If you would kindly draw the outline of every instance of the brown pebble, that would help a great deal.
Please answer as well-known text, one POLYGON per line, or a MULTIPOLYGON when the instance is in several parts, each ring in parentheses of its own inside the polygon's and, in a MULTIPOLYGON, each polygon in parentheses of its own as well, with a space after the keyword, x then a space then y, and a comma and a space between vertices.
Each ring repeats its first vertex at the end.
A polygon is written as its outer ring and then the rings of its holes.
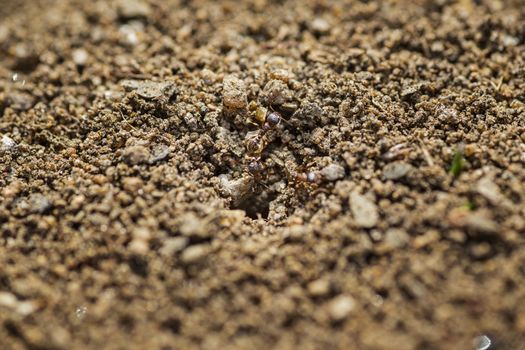
POLYGON ((203 260, 209 253, 210 249, 208 245, 202 244, 198 244, 200 245, 193 245, 187 248, 182 252, 181 257, 181 261, 184 263, 189 264, 193 264, 203 260))
POLYGON ((244 83, 239 79, 234 76, 229 75, 225 77, 223 81, 223 104, 226 109, 234 110, 245 109, 247 106, 247 100, 246 89, 244 83))
POLYGON ((150 156, 149 150, 143 146, 138 145, 134 146, 130 146, 125 149, 122 156, 123 158, 128 164, 133 165, 143 164, 147 162, 150 156))
POLYGON ((142 188, 144 184, 142 180, 142 179, 135 177, 127 177, 123 179, 122 180, 122 185, 124 189, 130 193, 134 194, 138 194, 138 191, 142 188))
POLYGON ((367 228, 371 228, 375 226, 379 218, 378 209, 375 203, 366 197, 355 191, 350 194, 349 203, 352 214, 354 218, 355 224, 360 227, 367 228))
POLYGON ((319 279, 317 280, 309 283, 307 287, 308 291, 311 296, 317 297, 321 297, 326 295, 329 294, 330 290, 330 282, 324 279, 319 279))
POLYGON ((160 248, 160 253, 165 256, 172 256, 176 253, 182 250, 188 245, 189 239, 186 237, 175 237, 171 238, 168 238, 163 241, 163 245, 161 249, 160 248))

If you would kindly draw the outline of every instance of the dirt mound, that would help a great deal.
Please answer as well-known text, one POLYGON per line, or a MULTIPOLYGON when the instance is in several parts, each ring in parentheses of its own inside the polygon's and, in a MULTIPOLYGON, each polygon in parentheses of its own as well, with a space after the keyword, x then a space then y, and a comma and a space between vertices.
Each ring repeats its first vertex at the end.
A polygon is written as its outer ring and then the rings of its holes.
POLYGON ((68 1, 2 2, 0 30, 0 345, 6 349, 481 349, 525 349, 525 69, 525 8, 521 1, 183 1, 126 0, 114 1, 68 1))

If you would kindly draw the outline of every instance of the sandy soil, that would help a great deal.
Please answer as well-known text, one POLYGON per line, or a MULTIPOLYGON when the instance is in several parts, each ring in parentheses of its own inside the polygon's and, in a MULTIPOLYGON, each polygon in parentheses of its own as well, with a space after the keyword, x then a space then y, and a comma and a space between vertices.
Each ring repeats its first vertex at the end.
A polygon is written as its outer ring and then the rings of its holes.
POLYGON ((113 1, 4 1, 0 1, 0 338, 1 349, 392 349, 488 349, 525 349, 525 6, 522 1, 323 1, 181 1, 141 0, 113 1))

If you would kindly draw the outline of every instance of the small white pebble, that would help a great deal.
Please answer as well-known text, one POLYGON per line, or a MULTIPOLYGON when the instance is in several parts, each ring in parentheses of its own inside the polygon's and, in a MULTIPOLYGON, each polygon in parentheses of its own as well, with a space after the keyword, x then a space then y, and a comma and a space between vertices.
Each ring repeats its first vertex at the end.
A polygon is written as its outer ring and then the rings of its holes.
POLYGON ((29 315, 35 311, 37 307, 35 302, 31 301, 21 301, 23 302, 19 302, 16 308, 16 312, 21 315, 25 316, 29 315))
POLYGON ((15 295, 12 294, 7 292, 0 292, 0 306, 8 307, 11 308, 15 307, 18 301, 15 295))
POLYGON ((354 310, 355 306, 355 302, 353 298, 349 296, 344 295, 340 295, 332 300, 329 304, 328 310, 330 317, 333 321, 341 321, 348 317, 349 314, 354 310))
POLYGON ((321 34, 325 34, 329 32, 330 30, 330 25, 325 19, 321 18, 316 18, 311 22, 310 27, 313 31, 321 34))
POLYGON ((321 174, 326 181, 335 181, 339 179, 341 179, 345 177, 345 170, 341 165, 337 164, 331 164, 321 169, 321 174))
POLYGON ((9 150, 15 147, 16 146, 16 142, 11 138, 6 135, 3 135, 1 141, 1 149, 4 150, 9 150))
POLYGON ((129 247, 130 251, 137 254, 141 254, 141 255, 145 254, 149 251, 149 247, 147 241, 142 240, 144 239, 139 239, 135 238, 130 242, 129 247))
POLYGON ((83 66, 87 63, 88 57, 89 57, 87 51, 84 49, 81 48, 73 50, 72 54, 72 58, 75 64, 79 66, 83 66))
POLYGON ((480 335, 482 336, 478 336, 473 339, 473 345, 475 350, 486 350, 490 348, 492 344, 492 343, 491 339, 488 336, 484 335, 480 335))
POLYGON ((190 240, 186 237, 176 237, 172 238, 169 238, 164 241, 164 244, 162 248, 160 248, 160 253, 165 256, 170 256, 184 249, 187 245, 189 241, 190 240))
POLYGON ((35 311, 37 307, 36 303, 33 301, 19 301, 15 295, 7 292, 0 292, 0 306, 6 307, 13 310, 17 313, 23 316, 27 316, 35 311))
POLYGON ((309 283, 307 287, 308 289, 309 294, 315 297, 319 297, 327 295, 330 291, 330 285, 329 281, 323 279, 319 279, 317 280, 309 283))
POLYGON ((199 245, 194 245, 189 247, 183 251, 181 255, 181 259, 183 263, 190 264, 198 262, 206 257, 209 251, 209 249, 207 245, 201 244, 199 245))
POLYGON ((350 208, 354 218, 355 222, 358 227, 369 228, 374 227, 377 223, 379 219, 379 214, 377 206, 374 202, 365 196, 356 191, 355 191, 350 194, 349 202, 350 208))

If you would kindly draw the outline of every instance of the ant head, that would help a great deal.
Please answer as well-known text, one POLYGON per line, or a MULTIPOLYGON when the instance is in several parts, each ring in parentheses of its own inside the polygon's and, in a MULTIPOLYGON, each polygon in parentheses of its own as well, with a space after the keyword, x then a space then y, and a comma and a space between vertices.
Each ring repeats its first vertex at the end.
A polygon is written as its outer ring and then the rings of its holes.
POLYGON ((254 175, 260 173, 262 170, 262 164, 257 160, 252 160, 248 165, 248 171, 252 174, 254 175))
POLYGON ((278 112, 272 112, 266 117, 266 121, 271 127, 278 125, 280 122, 282 117, 281 116, 278 112))

